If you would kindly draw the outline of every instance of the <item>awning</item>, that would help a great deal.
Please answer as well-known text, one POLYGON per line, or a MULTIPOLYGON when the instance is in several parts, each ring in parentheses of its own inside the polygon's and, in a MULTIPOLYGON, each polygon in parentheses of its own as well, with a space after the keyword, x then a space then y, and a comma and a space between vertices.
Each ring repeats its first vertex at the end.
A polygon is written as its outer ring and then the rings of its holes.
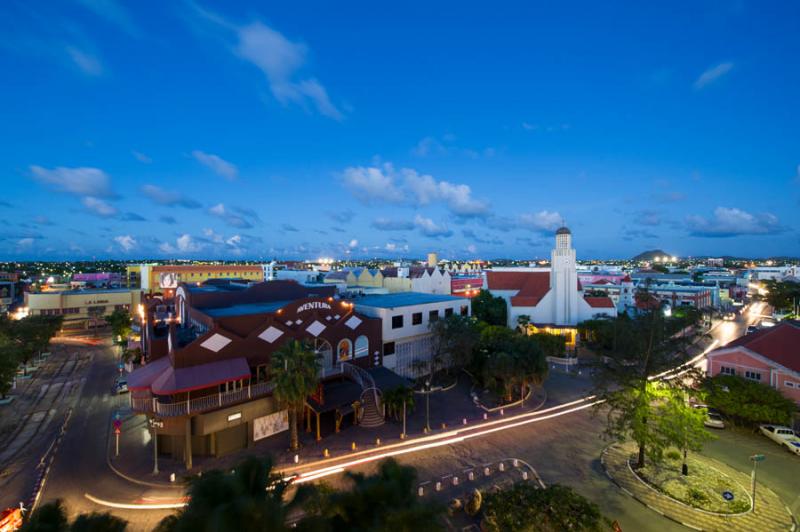
POLYGON ((167 395, 212 387, 230 381, 248 378, 252 375, 245 357, 240 357, 233 359, 225 360, 178 369, 168 366, 164 372, 154 380, 151 386, 152 392, 159 395, 167 395))
POLYGON ((136 369, 127 376, 128 386, 128 390, 149 390, 151 385, 166 369, 171 367, 169 357, 165 356, 136 369))

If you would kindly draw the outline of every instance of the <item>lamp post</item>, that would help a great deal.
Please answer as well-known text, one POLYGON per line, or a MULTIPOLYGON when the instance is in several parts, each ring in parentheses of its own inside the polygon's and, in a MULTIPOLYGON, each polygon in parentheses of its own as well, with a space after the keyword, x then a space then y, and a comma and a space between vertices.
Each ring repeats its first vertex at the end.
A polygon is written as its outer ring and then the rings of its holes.
POLYGON ((163 421, 159 420, 155 418, 150 418, 149 423, 153 430, 154 452, 154 463, 153 474, 156 475, 159 473, 158 462, 157 431, 157 429, 163 427, 163 421))
POLYGON ((765 460, 765 455, 761 454, 756 454, 749 457, 753 464, 753 469, 751 475, 751 483, 752 505, 752 511, 755 512, 756 506, 756 483, 757 467, 758 463, 765 460))
POLYGON ((429 379, 426 379, 424 384, 425 388, 426 402, 426 433, 431 431, 429 420, 430 409, 429 406, 429 400, 431 387, 431 383, 429 379))

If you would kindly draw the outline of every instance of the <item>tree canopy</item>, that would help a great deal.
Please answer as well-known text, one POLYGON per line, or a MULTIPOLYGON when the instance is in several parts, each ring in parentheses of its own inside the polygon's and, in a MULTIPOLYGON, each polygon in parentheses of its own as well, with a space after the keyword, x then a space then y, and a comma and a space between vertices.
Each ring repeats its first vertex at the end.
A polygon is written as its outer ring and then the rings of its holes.
POLYGON ((501 297, 494 297, 489 291, 481 289, 477 296, 473 298, 471 303, 472 311, 472 315, 479 320, 491 325, 502 326, 507 326, 507 305, 505 300, 501 297))
POLYGON ((703 380, 703 388, 706 392, 706 399, 708 404, 717 409, 733 421, 742 424, 772 423, 789 424, 796 409, 794 402, 784 396, 777 390, 769 386, 732 375, 719 375, 703 380))
POLYGON ((599 507, 568 487, 554 484, 542 489, 529 482, 516 483, 510 488, 488 494, 484 497, 482 529, 492 532, 518 531, 523 532, 559 532, 564 531, 587 532, 604 531, 610 529, 609 521, 601 513, 599 507))
POLYGON ((289 413, 290 437, 290 448, 295 451, 299 446, 297 427, 297 416, 302 409, 308 396, 316 391, 319 383, 318 369, 319 365, 316 354, 307 344, 293 340, 282 346, 271 355, 271 377, 274 384, 274 396, 278 403, 288 408, 289 413))
POLYGON ((70 524, 66 510, 60 499, 55 501, 39 506, 25 521, 20 531, 25 532, 121 532, 127 529, 127 521, 107 513, 97 513, 81 514, 70 524))

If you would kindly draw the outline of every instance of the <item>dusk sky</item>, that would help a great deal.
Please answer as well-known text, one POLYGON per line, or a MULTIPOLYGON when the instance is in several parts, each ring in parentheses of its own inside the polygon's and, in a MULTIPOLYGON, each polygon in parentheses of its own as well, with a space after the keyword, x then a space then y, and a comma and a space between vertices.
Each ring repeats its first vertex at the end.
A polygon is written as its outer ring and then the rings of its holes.
POLYGON ((549 257, 553 232, 563 221, 572 229, 579 258, 626 258, 653 247, 678 255, 800 256, 800 4, 796 2, 491 2, 414 3, 276 2, 256 6, 229 2, 117 2, 111 0, 0 3, 0 177, 0 260, 90 258, 213 258, 420 257, 434 249, 443 258, 549 257))

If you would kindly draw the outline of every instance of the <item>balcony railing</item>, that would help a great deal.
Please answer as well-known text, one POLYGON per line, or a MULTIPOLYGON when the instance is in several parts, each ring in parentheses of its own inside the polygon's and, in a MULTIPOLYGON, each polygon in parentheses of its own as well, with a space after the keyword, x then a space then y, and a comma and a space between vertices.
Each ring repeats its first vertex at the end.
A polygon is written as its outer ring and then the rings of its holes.
POLYGON ((161 402, 158 398, 151 395, 143 396, 136 396, 131 394, 130 399, 132 408, 135 412, 152 414, 163 417, 172 417, 183 416, 208 411, 242 402, 268 394, 273 390, 274 386, 271 382, 267 382, 247 386, 237 390, 208 395, 183 401, 167 402, 161 402))

